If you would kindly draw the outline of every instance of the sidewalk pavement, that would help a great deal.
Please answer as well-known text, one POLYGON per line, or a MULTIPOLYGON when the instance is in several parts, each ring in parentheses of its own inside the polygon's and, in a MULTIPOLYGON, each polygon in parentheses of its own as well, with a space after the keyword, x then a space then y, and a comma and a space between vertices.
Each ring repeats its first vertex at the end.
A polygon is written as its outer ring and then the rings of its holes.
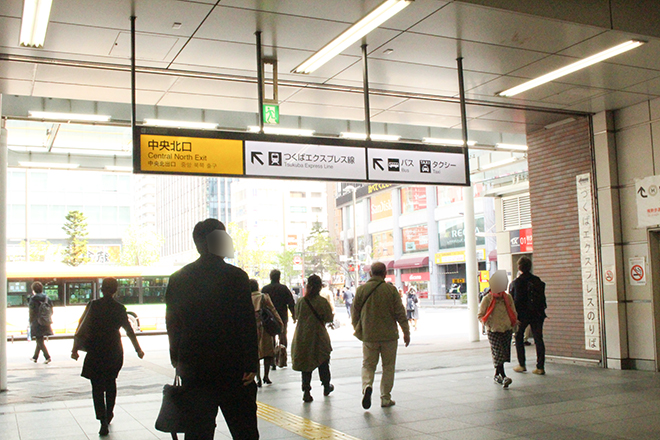
MULTIPOLYGON (((331 332, 334 350, 331 365, 335 392, 325 398, 315 373, 312 381, 314 402, 303 404, 299 373, 288 368, 272 371, 271 378, 274 383, 259 389, 258 400, 272 410, 269 418, 262 415, 259 424, 262 439, 336 438, 348 439, 518 439, 590 439, 660 439, 660 375, 652 372, 611 370, 550 362, 545 376, 513 373, 511 363, 505 367, 514 384, 507 391, 494 383, 488 341, 468 343, 463 332, 451 333, 452 322, 442 334, 433 333, 460 311, 429 311, 421 315, 420 330, 412 333, 412 345, 406 348, 400 343, 393 397, 397 404, 389 409, 378 406, 378 375, 374 389, 374 406, 366 412, 361 406, 361 345, 352 337, 350 328, 345 326, 331 332), (332 430, 332 436, 309 430, 311 420, 332 430)), ((28 362, 34 343, 16 343, 9 347, 9 391, 0 394, 0 439, 5 440, 97 439, 98 424, 94 417, 89 382, 79 376, 81 364, 67 358, 71 342, 59 340, 48 344, 54 360, 50 365, 28 362)), ((153 426, 160 403, 162 385, 172 378, 165 335, 139 338, 147 356, 140 361, 126 343, 125 365, 118 379, 118 401, 109 439, 168 439, 170 435, 156 431, 153 426)), ((220 415, 216 435, 217 439, 231 438, 220 415)), ((527 348, 530 360, 534 359, 534 346, 527 348)))

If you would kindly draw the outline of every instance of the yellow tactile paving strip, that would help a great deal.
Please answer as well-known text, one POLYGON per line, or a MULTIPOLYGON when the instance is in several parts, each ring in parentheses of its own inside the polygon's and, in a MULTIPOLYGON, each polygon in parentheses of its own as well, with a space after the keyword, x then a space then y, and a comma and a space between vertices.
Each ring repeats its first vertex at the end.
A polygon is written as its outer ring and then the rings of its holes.
POLYGON ((360 439, 338 431, 326 426, 276 408, 267 404, 257 402, 258 406, 258 417, 297 435, 310 440, 360 440, 360 439))

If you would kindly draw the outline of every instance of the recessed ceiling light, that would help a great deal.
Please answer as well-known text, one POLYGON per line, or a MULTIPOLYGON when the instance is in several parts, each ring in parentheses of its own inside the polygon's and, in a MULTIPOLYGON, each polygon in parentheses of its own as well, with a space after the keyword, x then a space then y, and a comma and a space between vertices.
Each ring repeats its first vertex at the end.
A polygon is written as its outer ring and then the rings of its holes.
POLYGON ((645 44, 645 42, 637 40, 631 40, 576 62, 557 70, 551 72, 512 88, 496 94, 504 97, 510 97, 531 89, 592 65, 610 58, 645 44))
MULTIPOLYGON (((463 140, 455 139, 450 139, 430 138, 426 137, 421 140, 425 143, 431 144, 442 145, 463 146, 464 144, 463 140)), ((476 141, 468 141, 467 144, 468 146, 472 146, 476 145, 476 141)))
POLYGON ((30 47, 43 47, 52 4, 52 0, 25 0, 24 3, 21 27, 20 36, 20 45, 30 47))
MULTIPOLYGON (((397 141, 402 137, 397 135, 379 134, 371 134, 369 139, 376 141, 397 141)), ((341 134, 342 139, 343 138, 349 139, 366 140, 368 136, 364 133, 343 132, 341 134)))
POLYGON ((178 22, 174 22, 172 28, 176 30, 180 29, 182 27, 182 23, 178 22))
POLYGON ((309 58, 291 71, 294 73, 300 73, 307 74, 312 72, 340 53, 352 44, 358 41, 367 34, 379 26, 394 15, 410 4, 411 0, 387 0, 370 13, 309 58))
MULTIPOLYGON (((265 126, 262 131, 266 134, 288 135, 299 136, 312 136, 316 130, 287 128, 279 127, 265 126)), ((251 132, 260 132, 260 126, 249 126, 248 129, 251 132)))
POLYGON ((33 111, 29 111, 29 117, 39 119, 49 120, 68 121, 102 122, 106 122, 110 120, 112 116, 106 115, 85 114, 63 113, 53 112, 33 111))
POLYGON ((524 151, 528 150, 528 146, 526 145, 514 144, 498 143, 494 146, 499 149, 514 150, 520 151, 524 151))
POLYGON ((156 119, 144 119, 143 125, 164 127, 179 128, 205 129, 209 130, 217 128, 218 124, 216 123, 185 121, 164 120, 156 119))

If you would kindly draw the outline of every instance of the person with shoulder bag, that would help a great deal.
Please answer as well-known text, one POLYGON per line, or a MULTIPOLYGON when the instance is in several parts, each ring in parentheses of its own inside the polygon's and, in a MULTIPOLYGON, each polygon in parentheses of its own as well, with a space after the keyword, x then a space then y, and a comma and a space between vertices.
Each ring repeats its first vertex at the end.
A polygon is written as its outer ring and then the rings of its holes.
MULTIPOLYGON (((263 383, 270 384, 273 382, 269 379, 269 374, 271 367, 274 363, 275 349, 275 340, 274 336, 280 333, 283 325, 283 323, 268 294, 264 294, 259 291, 259 286, 258 281, 254 279, 249 280, 252 298, 257 324, 257 330, 259 345, 259 359, 264 361, 264 368, 263 383), (277 329, 271 334, 265 326, 262 317, 262 313, 267 311, 271 313, 263 313, 271 320, 275 320, 279 325, 279 329, 277 329)), ((257 377, 257 387, 262 387, 262 379, 259 370, 257 370, 256 379, 257 377)))
POLYGON ((313 398, 311 394, 311 382, 312 372, 318 368, 324 396, 328 396, 335 388, 331 383, 331 376, 329 363, 332 347, 326 324, 333 322, 334 317, 330 306, 327 300, 320 296, 322 281, 318 275, 311 275, 308 279, 304 296, 297 301, 295 312, 297 323, 292 342, 291 350, 293 371, 301 371, 303 398, 303 402, 312 402, 313 398))

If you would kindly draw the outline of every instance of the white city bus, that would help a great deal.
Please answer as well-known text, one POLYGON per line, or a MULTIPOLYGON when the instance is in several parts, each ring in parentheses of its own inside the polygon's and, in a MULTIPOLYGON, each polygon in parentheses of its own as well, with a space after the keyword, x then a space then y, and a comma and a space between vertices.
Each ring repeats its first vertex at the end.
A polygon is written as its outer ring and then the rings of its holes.
POLYGON ((131 323, 136 331, 165 331, 165 292, 170 275, 179 268, 172 267, 139 267, 96 265, 84 265, 72 267, 61 264, 35 263, 7 263, 7 337, 12 338, 26 337, 28 325, 28 301, 31 294, 31 284, 39 280, 44 286, 44 291, 53 302, 53 330, 56 335, 70 335, 74 333, 85 306, 90 300, 99 298, 102 279, 106 277, 115 277, 119 283, 118 293, 114 298, 126 306, 131 323))

